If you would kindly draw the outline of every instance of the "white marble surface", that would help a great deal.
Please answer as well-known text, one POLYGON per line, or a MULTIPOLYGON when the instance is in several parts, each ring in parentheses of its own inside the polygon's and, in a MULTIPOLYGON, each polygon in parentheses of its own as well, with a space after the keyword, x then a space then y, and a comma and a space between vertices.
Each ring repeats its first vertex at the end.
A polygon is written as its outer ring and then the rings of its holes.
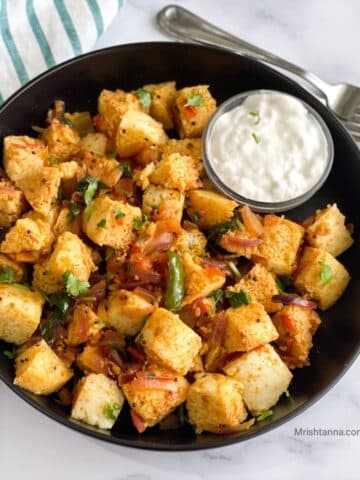
MULTIPOLYGON (((88 480, 154 480, 237 479, 298 480, 310 475, 319 480, 354 480, 359 478, 358 463, 360 437, 343 438, 331 437, 295 437, 293 428, 360 428, 360 359, 338 384, 324 398, 302 415, 274 431, 236 446, 196 453, 160 453, 134 450, 100 442, 67 429, 44 416, 23 402, 4 385, 0 384, 0 478, 15 480, 25 478, 41 480, 84 478, 88 480)), ((335 82, 340 80, 360 84, 360 64, 358 60, 360 5, 358 0, 223 0, 189 0, 177 2, 247 40, 273 51, 316 72, 325 79, 335 82)), ((130 0, 97 44, 96 48, 122 43, 166 39, 156 30, 154 19, 155 12, 168 3, 163 0, 130 0)))

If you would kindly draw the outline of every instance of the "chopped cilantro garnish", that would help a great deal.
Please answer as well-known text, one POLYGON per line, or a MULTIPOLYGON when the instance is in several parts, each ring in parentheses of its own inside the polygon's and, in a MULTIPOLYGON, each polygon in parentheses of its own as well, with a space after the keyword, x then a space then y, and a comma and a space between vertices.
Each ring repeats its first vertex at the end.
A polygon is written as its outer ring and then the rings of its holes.
POLYGON ((82 296, 81 299, 82 301, 87 302, 95 302, 97 298, 96 296, 82 296))
POLYGON ((276 277, 276 284, 280 293, 282 293, 286 292, 288 288, 292 287, 293 283, 293 281, 291 277, 287 276, 276 277))
POLYGON ((193 213, 192 218, 193 222, 196 224, 201 220, 201 216, 199 212, 197 212, 197 211, 193 213))
POLYGON ((104 321, 99 318, 96 318, 94 321, 95 324, 101 329, 105 327, 106 325, 104 321))
POLYGON ((97 223, 97 227, 100 228, 106 228, 107 221, 105 220, 107 219, 102 219, 97 223))
POLYGON ((123 163, 121 166, 123 175, 126 177, 131 177, 132 171, 131 167, 129 163, 123 163))
POLYGON ((185 107, 190 106, 199 106, 203 105, 204 101, 204 98, 202 94, 197 93, 193 93, 187 97, 187 101, 185 105, 185 107))
POLYGON ((52 156, 49 156, 47 159, 48 163, 50 166, 57 165, 60 163, 60 160, 52 156))
POLYGON ((78 183, 76 187, 76 191, 83 193, 84 201, 87 207, 90 205, 98 190, 99 189, 105 189, 109 187, 103 183, 95 178, 90 176, 86 176, 78 183))
POLYGON ((104 410, 103 410, 106 417, 110 420, 111 420, 115 421, 119 413, 121 408, 120 404, 116 403, 106 403, 104 406, 104 410))
POLYGON ((15 344, 12 349, 13 350, 5 350, 3 351, 3 355, 7 357, 7 358, 12 360, 13 359, 15 358, 16 353, 16 349, 15 344))
POLYGON ((214 291, 211 296, 212 296, 213 299, 215 304, 215 309, 217 305, 224 297, 224 293, 225 294, 224 290, 220 289, 218 289, 214 291))
POLYGON ((47 301, 51 307, 55 307, 55 309, 46 319, 41 322, 40 326, 40 330, 41 334, 44 339, 49 345, 53 345, 56 329, 59 326, 65 324, 66 320, 66 317, 70 310, 70 306, 71 300, 69 295, 65 294, 53 294, 46 297, 47 301))
POLYGON ((139 88, 136 92, 136 94, 143 108, 147 109, 150 107, 152 100, 151 93, 143 88, 139 88))
POLYGON ((140 217, 136 217, 134 220, 134 229, 138 231, 142 230, 143 226, 143 219, 140 217))
POLYGON ((139 232, 143 231, 144 228, 149 221, 149 217, 146 215, 142 216, 144 217, 136 217, 134 220, 134 230, 138 231, 139 232))
POLYGON ((228 264, 229 267, 233 274, 239 279, 241 278, 241 274, 237 267, 233 261, 229 261, 228 264))
POLYGON ((42 336, 46 342, 50 345, 54 344, 56 328, 61 325, 65 324, 66 319, 65 315, 58 310, 53 311, 48 318, 40 323, 40 331, 42 336))
MULTIPOLYGON (((76 191, 82 193, 84 201, 87 207, 91 204, 95 196, 99 189, 105 189, 109 188, 107 185, 100 181, 96 178, 89 176, 83 177, 83 179, 79 181, 75 188, 76 191)), ((83 206, 81 198, 80 201, 76 201, 72 200, 70 204, 68 218, 68 222, 73 222, 76 217, 81 213, 83 206)))
POLYGON ((242 223, 239 219, 235 217, 229 221, 222 224, 217 225, 211 228, 208 232, 208 239, 211 240, 216 240, 224 234, 229 231, 234 230, 240 228, 242 228, 242 223))
POLYGON ((89 206, 92 201, 96 193, 98 186, 98 180, 94 179, 87 178, 86 181, 84 180, 79 183, 77 190, 82 191, 84 195, 84 200, 86 205, 89 206))
POLYGON ((62 123, 72 128, 74 127, 74 123, 73 122, 70 118, 65 117, 62 119, 62 123))
POLYGON ((259 144, 260 142, 260 137, 254 132, 253 131, 252 136, 256 144, 259 144))
POLYGON ((69 209, 68 217, 68 222, 70 223, 74 221, 76 217, 80 214, 82 209, 82 205, 78 202, 71 202, 69 209))
POLYGON ((264 411, 259 415, 256 418, 256 419, 258 422, 270 419, 273 415, 273 411, 269 409, 264 411))
POLYGON ((187 226, 191 228, 199 230, 199 226, 195 223, 188 220, 184 220, 184 226, 187 226))
POLYGON ((260 113, 257 111, 253 111, 249 112, 249 116, 250 114, 253 118, 254 116, 255 121, 255 125, 257 125, 260 121, 260 113))
POLYGON ((66 271, 63 275, 62 277, 64 285, 68 294, 72 296, 75 296, 84 295, 89 288, 90 286, 89 282, 85 281, 82 281, 77 277, 69 271, 66 271))
POLYGON ((285 393, 286 398, 291 399, 291 396, 288 390, 289 389, 285 390, 284 395, 285 393))
POLYGON ((12 268, 8 266, 4 266, 0 272, 0 284, 3 283, 10 284, 14 287, 24 290, 30 290, 30 286, 26 284, 22 284, 14 282, 15 278, 14 272, 12 268))
POLYGON ((109 248, 106 250, 105 257, 105 261, 107 261, 114 255, 115 251, 113 248, 109 248))
POLYGON ((21 290, 25 290, 27 291, 31 290, 30 286, 26 284, 14 283, 12 283, 12 286, 17 288, 21 290))
POLYGON ((236 308, 242 305, 246 305, 250 303, 251 300, 244 290, 240 290, 239 292, 235 292, 227 290, 225 293, 225 297, 229 300, 230 305, 232 308, 236 308))
POLYGON ((122 219, 125 215, 125 214, 120 207, 116 207, 113 213, 114 213, 115 219, 118 220, 122 219))
POLYGON ((320 268, 320 274, 319 274, 321 282, 324 284, 326 284, 332 279, 334 275, 332 270, 330 266, 324 262, 319 262, 320 268))
POLYGON ((68 313, 70 309, 70 306, 71 300, 69 296, 65 294, 52 294, 47 296, 47 302, 51 305, 49 306, 54 306, 64 315, 68 313))
POLYGON ((4 266, 2 269, 2 271, 0 273, 0 283, 13 283, 14 281, 14 272, 12 268, 8 266, 4 266))
POLYGON ((116 158, 117 154, 117 152, 115 151, 110 151, 112 152, 108 152, 107 155, 108 158, 116 158))

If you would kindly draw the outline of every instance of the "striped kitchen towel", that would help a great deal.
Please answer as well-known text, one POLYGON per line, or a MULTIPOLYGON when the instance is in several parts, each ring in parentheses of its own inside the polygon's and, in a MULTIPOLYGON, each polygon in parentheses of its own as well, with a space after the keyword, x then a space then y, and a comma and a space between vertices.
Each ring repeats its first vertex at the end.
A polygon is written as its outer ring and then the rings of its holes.
POLYGON ((22 85, 26 83, 32 78, 56 64, 87 51, 94 45, 97 39, 107 27, 123 4, 124 0, 0 0, 0 104, 22 85))

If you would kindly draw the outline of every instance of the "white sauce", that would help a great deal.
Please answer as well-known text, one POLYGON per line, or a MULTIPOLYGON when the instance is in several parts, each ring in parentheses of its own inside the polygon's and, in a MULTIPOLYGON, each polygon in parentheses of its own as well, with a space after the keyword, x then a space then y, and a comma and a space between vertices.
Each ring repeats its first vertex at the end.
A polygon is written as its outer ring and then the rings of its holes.
POLYGON ((324 133, 317 121, 308 111, 300 101, 288 95, 279 93, 259 93, 247 97, 242 104, 221 116, 214 124, 209 143, 209 162, 223 183, 235 192, 249 199, 265 202, 278 202, 292 199, 309 191, 318 181, 326 168, 328 156, 328 144, 324 133))

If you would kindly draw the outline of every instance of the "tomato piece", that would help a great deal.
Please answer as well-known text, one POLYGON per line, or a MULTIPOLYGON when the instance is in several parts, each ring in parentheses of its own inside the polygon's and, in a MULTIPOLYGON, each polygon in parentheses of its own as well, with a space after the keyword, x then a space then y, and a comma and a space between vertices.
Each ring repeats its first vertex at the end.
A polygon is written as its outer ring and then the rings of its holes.
POLYGON ((204 268, 206 276, 210 278, 218 276, 222 274, 223 273, 221 269, 217 267, 211 266, 205 266, 205 268, 204 268))
POLYGON ((192 118, 196 116, 197 112, 197 110, 195 106, 192 106, 188 105, 186 106, 185 107, 185 111, 186 115, 188 118, 192 118))
POLYGON ((291 319, 291 318, 286 315, 282 315, 281 319, 284 326, 292 335, 296 335, 298 332, 296 326, 291 319))
POLYGON ((156 231, 155 236, 160 235, 160 234, 165 232, 174 233, 180 233, 182 229, 180 223, 172 218, 165 218, 167 219, 158 220, 156 223, 156 231))
POLYGON ((147 428, 142 418, 137 414, 135 410, 131 409, 130 412, 131 418, 134 426, 139 433, 143 433, 146 429, 147 428))
POLYGON ((156 375, 149 372, 137 372, 134 378, 131 383, 135 388, 139 388, 159 390, 167 390, 173 392, 177 392, 178 388, 176 377, 169 375, 164 374, 162 375, 156 375))
POLYGON ((264 225, 268 227, 270 227, 276 224, 278 220, 278 217, 274 215, 270 214, 264 217, 264 225))
POLYGON ((193 302, 192 305, 193 310, 199 309, 201 313, 209 314, 212 312, 213 308, 210 302, 205 299, 198 299, 193 302))

